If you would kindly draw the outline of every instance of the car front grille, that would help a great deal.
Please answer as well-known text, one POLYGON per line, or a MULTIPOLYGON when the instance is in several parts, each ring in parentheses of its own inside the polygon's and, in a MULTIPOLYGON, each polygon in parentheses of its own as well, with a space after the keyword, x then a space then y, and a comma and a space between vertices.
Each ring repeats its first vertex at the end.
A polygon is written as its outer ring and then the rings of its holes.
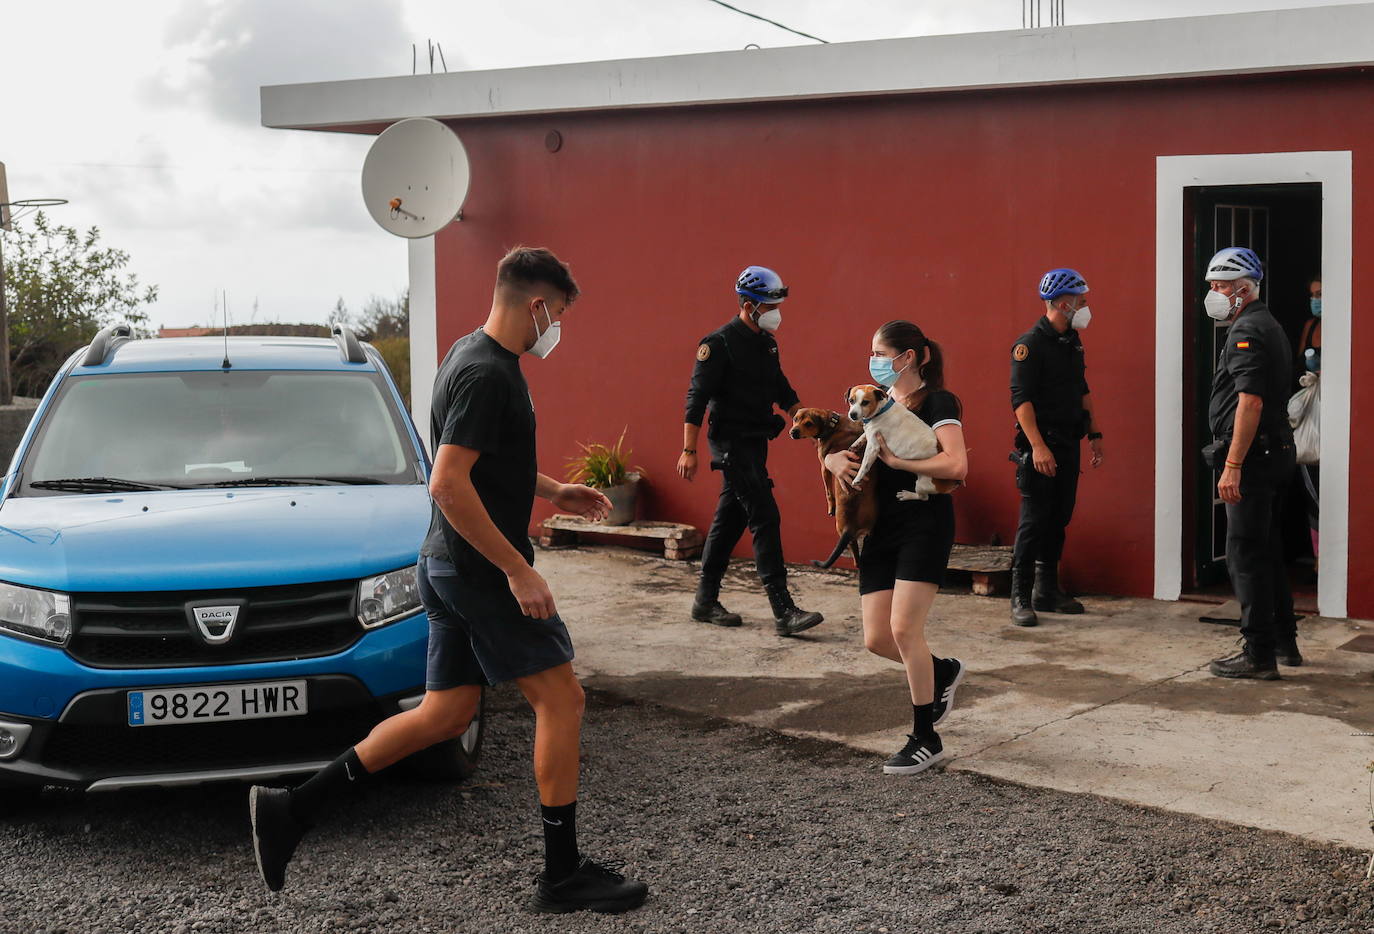
POLYGON ((294 718, 138 727, 99 723, 58 725, 43 748, 43 765, 75 772, 104 775, 137 774, 215 769, 278 763, 331 760, 364 737, 381 716, 374 705, 318 712, 294 718))
POLYGON ((280 661, 334 654, 352 646, 364 634, 353 612, 356 582, 348 581, 210 592, 79 593, 71 595, 75 630, 67 650, 72 657, 86 665, 102 668, 156 668, 280 661), (187 604, 207 605, 243 601, 233 638, 224 645, 209 645, 188 621, 187 604))

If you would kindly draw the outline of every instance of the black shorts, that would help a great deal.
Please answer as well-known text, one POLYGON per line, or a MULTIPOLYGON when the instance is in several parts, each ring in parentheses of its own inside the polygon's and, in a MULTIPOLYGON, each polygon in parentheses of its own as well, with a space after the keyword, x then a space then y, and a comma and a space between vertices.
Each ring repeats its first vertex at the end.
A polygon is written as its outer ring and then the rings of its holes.
POLYGON ((873 531, 865 541, 859 558, 859 582, 861 595, 893 589, 897 580, 943 584, 955 533, 952 499, 949 495, 932 495, 929 500, 904 502, 888 508, 880 517, 873 531))
POLYGON ((558 615, 542 621, 524 615, 510 590, 470 586, 451 563, 429 556, 421 556, 417 568, 419 592, 429 620, 426 690, 439 690, 468 685, 489 685, 531 675, 571 661, 574 655, 569 633, 558 615))

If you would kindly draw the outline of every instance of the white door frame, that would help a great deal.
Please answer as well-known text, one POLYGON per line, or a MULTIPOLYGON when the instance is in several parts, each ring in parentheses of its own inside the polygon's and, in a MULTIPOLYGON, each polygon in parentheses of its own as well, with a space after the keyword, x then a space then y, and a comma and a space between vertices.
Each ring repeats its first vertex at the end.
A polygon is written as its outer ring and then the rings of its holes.
POLYGON ((1183 363, 1184 315, 1191 311, 1180 308, 1186 231, 1182 227, 1186 187, 1313 183, 1322 184, 1323 353, 1322 357, 1320 553, 1317 608, 1323 617, 1345 617, 1347 610, 1351 380, 1352 157, 1349 151, 1157 156, 1156 300, 1155 513, 1154 598, 1175 601, 1181 592, 1184 523, 1183 458, 1200 458, 1199 452, 1183 450, 1185 408, 1183 363))
POLYGON ((435 236, 408 240, 411 402, 412 417, 423 444, 428 448, 430 443, 430 410, 432 390, 438 364, 437 343, 437 314, 435 236))

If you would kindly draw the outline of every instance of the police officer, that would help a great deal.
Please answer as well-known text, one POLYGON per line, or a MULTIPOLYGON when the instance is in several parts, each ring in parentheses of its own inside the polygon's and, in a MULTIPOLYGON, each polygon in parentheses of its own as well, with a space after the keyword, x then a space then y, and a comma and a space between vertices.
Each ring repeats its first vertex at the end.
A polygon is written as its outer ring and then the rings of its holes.
POLYGON ((1287 336, 1259 296, 1263 267, 1253 250, 1233 246, 1217 253, 1209 263, 1206 277, 1210 288, 1203 305, 1211 319, 1231 323, 1214 375, 1208 417, 1215 443, 1209 447, 1211 466, 1219 471, 1218 494, 1225 504, 1227 523, 1226 554, 1228 569, 1241 610, 1242 651, 1231 657, 1211 661, 1210 672, 1219 677, 1271 680, 1279 678, 1276 661, 1300 666, 1292 598, 1283 564, 1281 522, 1285 497, 1296 468, 1296 454, 1286 408, 1291 380, 1292 350, 1287 336))
POLYGON ((1021 508, 1013 555, 1011 617, 1018 626, 1037 626, 1036 611, 1075 614, 1085 612, 1081 603, 1059 590, 1058 566, 1075 503, 1080 465, 1080 441, 1086 434, 1091 446, 1093 468, 1103 463, 1102 433, 1096 427, 1085 372, 1084 350, 1078 332, 1087 326, 1092 316, 1085 297, 1090 289, 1081 274, 1071 268, 1058 268, 1045 273, 1037 290, 1046 310, 1034 328, 1022 335, 1012 348, 1011 401, 1017 423, 1013 460, 1017 463, 1016 482, 1021 495, 1021 508))
POLYGON ((701 577, 691 613, 693 620, 720 626, 740 626, 741 618, 722 607, 718 592, 732 552, 747 526, 751 532, 757 569, 767 592, 779 635, 790 636, 823 622, 822 614, 799 610, 788 592, 780 533, 780 516, 766 467, 768 441, 778 435, 786 423, 774 410, 775 405, 793 414, 801 404, 782 371, 773 334, 782 320, 779 307, 789 292, 776 272, 761 266, 748 266, 735 283, 739 309, 734 319, 701 340, 686 402, 684 445, 677 467, 679 475, 690 481, 697 474, 699 429, 709 406, 711 469, 723 472, 722 492, 702 553, 701 577))

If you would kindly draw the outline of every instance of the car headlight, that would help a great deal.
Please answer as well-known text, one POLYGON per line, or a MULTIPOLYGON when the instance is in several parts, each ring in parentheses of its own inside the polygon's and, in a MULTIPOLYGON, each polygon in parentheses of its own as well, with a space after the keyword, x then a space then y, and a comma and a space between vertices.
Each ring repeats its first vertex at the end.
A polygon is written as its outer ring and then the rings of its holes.
POLYGON ((0 630, 54 645, 66 646, 71 634, 70 599, 67 595, 0 582, 0 630))
POLYGON ((364 628, 373 629, 414 614, 421 607, 416 567, 411 566, 365 579, 359 582, 358 607, 358 620, 364 628))

